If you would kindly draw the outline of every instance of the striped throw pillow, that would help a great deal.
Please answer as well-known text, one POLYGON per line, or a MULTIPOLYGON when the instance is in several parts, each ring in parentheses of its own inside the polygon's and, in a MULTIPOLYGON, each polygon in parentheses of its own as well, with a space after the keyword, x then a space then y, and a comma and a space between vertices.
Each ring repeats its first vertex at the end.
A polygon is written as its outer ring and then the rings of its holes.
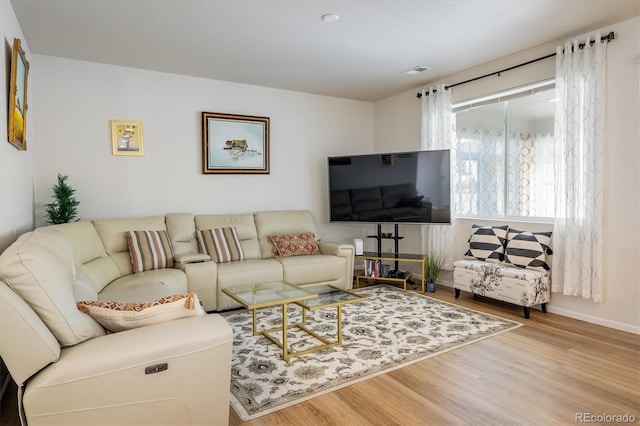
POLYGON ((497 226, 482 226, 474 224, 472 227, 472 233, 469 239, 469 248, 465 255, 473 257, 479 260, 494 263, 499 263, 504 260, 505 245, 508 227, 507 225, 497 226))
POLYGON ((244 253, 237 234, 235 227, 228 227, 224 228, 217 228, 205 230, 198 230, 197 236, 201 252, 209 255, 214 262, 219 263, 234 261, 244 260, 244 253))
POLYGON ((547 255, 551 255, 552 251, 550 247, 552 232, 529 232, 510 229, 508 233, 508 237, 506 247, 506 262, 510 263, 516 266, 529 269, 542 270, 546 271, 550 269, 547 260, 547 255))
POLYGON ((148 270, 168 268, 173 267, 173 253, 169 238, 165 230, 157 231, 127 231, 125 234, 128 244, 134 273, 142 272, 148 270))

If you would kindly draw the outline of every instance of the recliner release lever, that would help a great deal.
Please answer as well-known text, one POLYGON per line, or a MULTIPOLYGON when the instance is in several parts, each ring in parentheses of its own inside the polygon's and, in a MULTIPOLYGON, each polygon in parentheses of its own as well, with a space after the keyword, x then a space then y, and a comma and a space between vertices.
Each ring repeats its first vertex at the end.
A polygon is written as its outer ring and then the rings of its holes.
POLYGON ((164 371, 168 369, 168 364, 166 363, 160 363, 162 364, 158 364, 150 366, 145 368, 145 374, 152 374, 164 371))

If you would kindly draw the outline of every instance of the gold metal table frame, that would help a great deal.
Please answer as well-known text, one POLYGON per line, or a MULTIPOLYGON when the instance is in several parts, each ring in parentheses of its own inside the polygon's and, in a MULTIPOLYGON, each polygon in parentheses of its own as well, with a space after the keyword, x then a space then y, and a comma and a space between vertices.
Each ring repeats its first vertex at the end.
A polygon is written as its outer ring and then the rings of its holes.
POLYGON ((223 292, 248 309, 252 309, 253 331, 254 336, 261 335, 267 338, 282 350, 284 360, 340 345, 342 341, 342 305, 364 301, 367 297, 329 285, 324 285, 301 288, 282 282, 251 286, 234 287, 227 289, 223 289, 223 292), (307 327, 307 311, 312 311, 331 308, 336 307, 337 334, 336 339, 332 341, 314 332, 307 327), (259 309, 280 305, 282 326, 262 330, 258 329, 257 313, 259 309), (298 328, 306 334, 318 340, 322 344, 300 351, 294 351, 289 348, 288 341, 288 333, 291 328, 298 328), (302 319, 299 323, 288 324, 288 307, 289 303, 294 303, 302 308, 302 319), (271 334, 281 332, 281 340, 271 334))

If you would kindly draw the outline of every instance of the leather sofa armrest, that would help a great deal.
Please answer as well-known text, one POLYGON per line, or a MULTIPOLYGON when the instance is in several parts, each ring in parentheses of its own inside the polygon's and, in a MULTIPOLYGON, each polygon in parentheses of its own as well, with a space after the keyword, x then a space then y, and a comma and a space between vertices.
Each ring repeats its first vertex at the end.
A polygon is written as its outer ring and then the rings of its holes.
POLYGON ((44 423, 54 421, 60 424, 87 424, 95 422, 96 417, 105 423, 131 424, 135 423, 156 424, 164 423, 227 424, 233 331, 222 317, 212 314, 169 321, 94 338, 77 345, 63 349, 59 360, 30 379, 25 390, 23 402, 27 419, 44 423))
POLYGON ((178 263, 188 264, 189 263, 196 263, 210 261, 211 259, 209 255, 202 253, 184 253, 182 254, 174 255, 174 261, 178 263))
POLYGON ((318 246, 322 254, 333 255, 342 257, 347 256, 354 255, 355 249, 353 245, 346 243, 341 243, 325 241, 317 241, 318 246))
POLYGON ((57 361, 60 355, 60 345, 54 336, 42 320, 27 303, 3 282, 0 282, 0 355, 8 367, 10 373, 17 384, 21 385, 31 376, 50 363, 57 361))
POLYGON ((327 255, 332 255, 345 258, 345 288, 349 289, 352 288, 353 282, 355 248, 352 244, 323 241, 318 241, 317 244, 322 254, 327 255))
POLYGON ((187 280, 187 288, 189 292, 195 292, 198 296, 203 305, 204 309, 208 312, 217 310, 217 263, 210 261, 202 261, 190 263, 176 262, 173 267, 182 270, 186 274, 187 280))

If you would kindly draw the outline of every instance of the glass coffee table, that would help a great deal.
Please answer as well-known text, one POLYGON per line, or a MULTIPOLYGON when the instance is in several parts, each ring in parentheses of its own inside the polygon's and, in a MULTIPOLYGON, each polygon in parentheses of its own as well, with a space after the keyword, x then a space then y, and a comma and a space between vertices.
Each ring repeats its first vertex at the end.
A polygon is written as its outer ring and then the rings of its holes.
POLYGON ((252 310, 253 320, 253 336, 262 335, 266 337, 283 350, 283 360, 285 360, 342 344, 342 305, 364 301, 367 297, 329 285, 321 285, 302 288, 283 282, 270 283, 235 287, 222 289, 223 292, 246 308, 252 310), (313 311, 335 307, 337 312, 337 335, 335 340, 330 340, 314 332, 307 327, 307 311, 313 311), (292 351, 287 342, 288 330, 295 327, 322 343, 318 345, 301 351, 292 351), (257 313, 258 309, 281 305, 281 326, 262 330, 258 330, 257 313), (287 307, 290 302, 302 307, 302 318, 300 322, 292 324, 288 324, 287 307), (281 339, 276 338, 272 334, 281 331, 281 339))

